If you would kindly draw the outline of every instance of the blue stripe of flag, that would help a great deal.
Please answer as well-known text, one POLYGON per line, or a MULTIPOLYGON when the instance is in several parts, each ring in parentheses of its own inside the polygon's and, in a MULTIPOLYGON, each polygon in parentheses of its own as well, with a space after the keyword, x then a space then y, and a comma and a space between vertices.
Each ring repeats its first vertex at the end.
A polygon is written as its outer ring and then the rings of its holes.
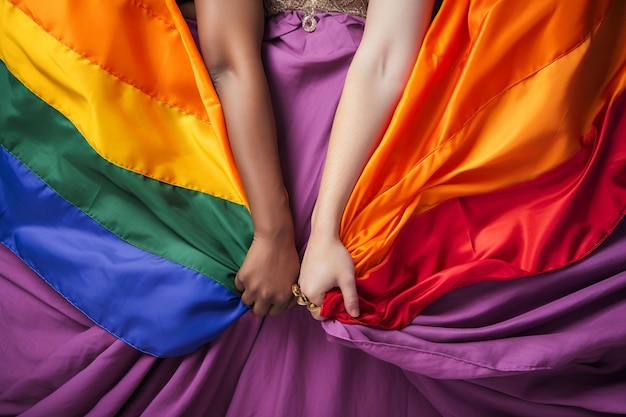
POLYGON ((237 296, 207 277, 184 266, 142 250, 122 240, 60 196, 7 150, 0 146, 0 241, 15 253, 57 291, 92 320, 115 336, 141 351, 158 356, 174 356, 192 352, 216 337, 248 309, 237 296))

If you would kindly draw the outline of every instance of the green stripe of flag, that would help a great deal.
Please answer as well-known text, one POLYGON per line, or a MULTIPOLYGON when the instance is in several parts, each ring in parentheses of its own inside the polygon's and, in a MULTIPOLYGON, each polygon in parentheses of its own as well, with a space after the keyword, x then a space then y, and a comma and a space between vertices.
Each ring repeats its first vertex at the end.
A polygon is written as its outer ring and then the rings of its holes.
POLYGON ((208 276, 235 293, 234 275, 243 260, 251 240, 253 228, 248 210, 243 206, 203 193, 169 185, 126 170, 110 163, 98 155, 69 120, 30 91, 10 73, 3 62, 0 67, 0 91, 3 98, 0 102, 0 143, 26 165, 60 195, 122 239, 139 248, 181 264, 208 276))

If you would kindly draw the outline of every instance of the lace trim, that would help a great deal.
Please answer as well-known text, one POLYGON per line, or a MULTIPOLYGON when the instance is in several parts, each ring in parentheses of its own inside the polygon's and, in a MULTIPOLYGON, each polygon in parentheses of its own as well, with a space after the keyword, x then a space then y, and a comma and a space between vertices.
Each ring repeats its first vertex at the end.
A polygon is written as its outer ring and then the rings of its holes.
POLYGON ((318 11, 325 12, 339 12, 359 16, 365 18, 367 9, 368 0, 264 0, 265 14, 268 17, 290 10, 301 10, 311 14, 318 11))

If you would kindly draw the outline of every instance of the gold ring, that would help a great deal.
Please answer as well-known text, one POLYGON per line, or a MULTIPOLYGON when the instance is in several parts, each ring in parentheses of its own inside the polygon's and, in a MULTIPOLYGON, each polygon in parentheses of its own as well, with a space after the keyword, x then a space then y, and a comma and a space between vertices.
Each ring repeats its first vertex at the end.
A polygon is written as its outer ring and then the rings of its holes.
POLYGON ((305 306, 309 312, 319 312, 321 309, 321 307, 314 304, 302 293, 301 289, 297 283, 292 285, 292 294, 296 297, 296 301, 298 305, 305 306))
POLYGON ((309 303, 306 307, 309 312, 314 313, 318 313, 321 311, 321 307, 316 305, 312 303, 309 303))

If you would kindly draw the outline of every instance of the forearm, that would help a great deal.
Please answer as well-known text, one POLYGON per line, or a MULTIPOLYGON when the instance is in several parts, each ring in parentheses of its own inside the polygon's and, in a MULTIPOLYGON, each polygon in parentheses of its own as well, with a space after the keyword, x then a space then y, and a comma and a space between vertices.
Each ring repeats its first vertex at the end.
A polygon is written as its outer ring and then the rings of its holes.
POLYGON ((277 315, 291 303, 291 284, 296 280, 300 265, 293 234, 293 224, 280 169, 274 120, 269 91, 262 63, 260 50, 264 23, 262 4, 259 0, 196 0, 200 41, 203 57, 222 106, 229 142, 243 185, 251 212, 254 229, 254 235, 246 256, 233 281, 241 294, 241 301, 259 315, 277 315))
POLYGON ((394 10, 382 0, 371 0, 368 21, 362 43, 349 70, 332 129, 328 152, 319 193, 312 220, 312 238, 319 236, 338 236, 342 214, 354 186, 368 158, 384 133, 410 74, 427 27, 432 9, 432 0, 394 0, 394 10), (413 27, 412 31, 397 28, 413 27))
POLYGON ((389 81, 383 76, 379 79, 373 78, 366 65, 361 66, 357 65, 352 66, 348 74, 333 126, 321 184, 312 219, 312 234, 338 235, 342 214, 350 194, 366 161, 382 135, 388 123, 392 111, 402 91, 402 86, 394 80, 389 81), (362 88, 365 84, 369 88, 362 88))
POLYGON ((269 236, 291 231, 293 226, 280 169, 274 121, 269 91, 262 64, 260 51, 264 21, 262 3, 257 0, 197 0, 196 4, 202 53, 223 109, 230 146, 241 178, 250 208, 255 231, 269 236))
POLYGON ((260 61, 256 69, 253 63, 240 70, 225 70, 219 77, 215 85, 223 108, 231 147, 245 190, 252 216, 255 232, 270 236, 291 231, 292 223, 289 207, 280 169, 274 122, 269 94, 260 61))

